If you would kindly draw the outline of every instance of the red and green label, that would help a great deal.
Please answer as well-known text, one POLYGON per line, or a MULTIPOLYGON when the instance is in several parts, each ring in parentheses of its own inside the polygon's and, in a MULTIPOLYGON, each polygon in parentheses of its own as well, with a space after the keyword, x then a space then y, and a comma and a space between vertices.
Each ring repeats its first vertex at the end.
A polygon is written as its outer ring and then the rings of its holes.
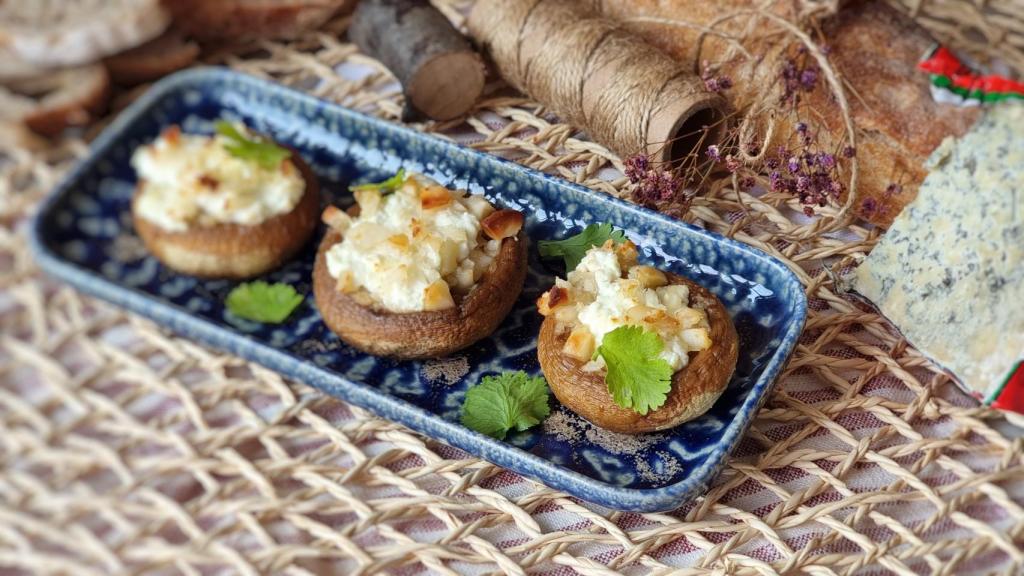
POLYGON ((1024 361, 1022 361, 1012 370, 1007 378, 991 397, 987 399, 993 407, 1022 414, 1024 414, 1024 361))
POLYGON ((952 103, 966 106, 999 101, 1017 99, 1024 100, 1024 84, 1002 76, 978 74, 964 64, 946 48, 938 46, 927 57, 918 64, 918 68, 930 74, 932 92, 937 101, 952 103))

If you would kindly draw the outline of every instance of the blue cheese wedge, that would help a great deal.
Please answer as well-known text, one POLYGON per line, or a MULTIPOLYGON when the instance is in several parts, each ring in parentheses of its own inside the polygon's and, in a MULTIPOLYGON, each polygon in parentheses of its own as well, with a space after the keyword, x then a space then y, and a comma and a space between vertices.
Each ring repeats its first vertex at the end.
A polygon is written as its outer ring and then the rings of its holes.
POLYGON ((917 198, 904 210, 856 272, 854 280, 855 289, 871 301, 926 355, 953 373, 970 390, 985 400, 995 394, 1013 367, 1024 357, 1024 130, 1024 105, 1006 104, 994 108, 967 134, 956 142, 949 138, 929 159, 931 171, 921 186, 917 198))

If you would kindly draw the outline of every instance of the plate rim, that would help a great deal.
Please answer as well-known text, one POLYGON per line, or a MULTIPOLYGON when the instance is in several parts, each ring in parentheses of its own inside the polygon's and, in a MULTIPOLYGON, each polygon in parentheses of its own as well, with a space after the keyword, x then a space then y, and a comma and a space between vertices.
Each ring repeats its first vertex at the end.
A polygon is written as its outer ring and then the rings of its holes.
POLYGON ((804 288, 796 274, 781 261, 756 248, 572 182, 460 144, 352 110, 274 82, 220 67, 195 67, 161 79, 122 112, 94 140, 86 153, 39 205, 29 227, 29 246, 41 270, 91 295, 148 318, 178 334, 254 362, 442 442, 579 499, 613 509, 640 512, 655 512, 675 509, 705 489, 743 432, 748 428, 794 350, 806 320, 807 300, 804 288), (496 162, 529 178, 540 178, 553 186, 569 188, 584 195, 588 200, 657 220, 658 224, 728 246, 778 271, 784 284, 795 286, 795 299, 788 302, 789 321, 780 342, 705 461, 679 482, 652 488, 625 488, 585 475, 506 442, 493 439, 377 389, 330 372, 312 362, 278 350, 219 324, 186 313, 175 305, 162 302, 141 291, 121 285, 66 260, 47 246, 43 224, 56 205, 122 136, 124 131, 162 98, 174 92, 208 82, 243 82, 254 88, 329 110, 348 119, 401 138, 426 139, 486 162, 496 162))

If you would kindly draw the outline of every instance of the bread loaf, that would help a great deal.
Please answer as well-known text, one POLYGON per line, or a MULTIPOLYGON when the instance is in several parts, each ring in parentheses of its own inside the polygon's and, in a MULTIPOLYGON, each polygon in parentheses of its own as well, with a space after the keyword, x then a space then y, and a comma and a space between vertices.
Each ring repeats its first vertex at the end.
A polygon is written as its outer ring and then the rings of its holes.
POLYGON ((173 15, 176 24, 189 34, 199 39, 218 40, 237 40, 257 38, 283 38, 292 37, 304 31, 317 28, 337 13, 349 10, 355 5, 353 0, 163 0, 165 6, 173 15))
POLYGON ((93 63, 103 57, 135 47, 161 34, 170 25, 170 14, 160 6, 160 0, 22 0, 0 2, 0 45, 21 61, 39 67, 70 67, 93 63))
MULTIPOLYGON (((845 9, 821 23, 831 63, 843 79, 854 124, 857 128, 858 190, 860 199, 855 208, 861 217, 884 227, 914 198, 926 172, 924 161, 947 135, 963 135, 978 118, 978 110, 937 103, 931 98, 926 75, 916 70, 916 64, 934 44, 930 36, 914 22, 878 0, 873 0, 845 9)), ((755 3, 743 0, 723 0, 715 3, 692 0, 669 2, 657 0, 592 0, 603 13, 624 21, 626 25, 680 61, 699 67, 701 62, 723 63, 719 72, 729 76, 734 86, 723 94, 741 111, 762 97, 762 88, 777 86, 790 43, 775 25, 750 13, 755 3), (746 59, 724 38, 709 33, 700 46, 698 40, 704 27, 726 34, 744 37, 743 46, 755 59, 746 59), (722 18, 735 11, 748 12, 727 20, 722 18), (671 20, 681 24, 658 23, 657 19, 671 20)), ((778 114, 773 144, 792 142, 796 121, 806 121, 814 131, 820 127, 818 143, 822 150, 840 150, 845 138, 843 118, 828 89, 820 81, 816 91, 804 94, 797 114, 778 114)), ((773 0, 764 9, 790 20, 796 20, 797 2, 773 0)))
POLYGON ((67 69, 9 82, 0 89, 0 119, 16 122, 20 121, 37 133, 49 136, 58 134, 66 128, 86 124, 105 110, 110 90, 108 74, 102 65, 96 64, 87 66, 67 69))
POLYGON ((196 60, 200 51, 198 44, 187 39, 178 30, 169 30, 157 38, 137 47, 122 53, 106 58, 104 62, 113 81, 122 85, 132 85, 155 80, 163 76, 186 67, 196 60))

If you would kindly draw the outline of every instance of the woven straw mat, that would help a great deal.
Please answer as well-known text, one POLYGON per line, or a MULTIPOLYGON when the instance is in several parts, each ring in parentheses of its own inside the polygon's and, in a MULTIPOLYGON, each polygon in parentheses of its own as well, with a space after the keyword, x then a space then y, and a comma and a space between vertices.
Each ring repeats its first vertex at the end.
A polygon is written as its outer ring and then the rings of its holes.
MULTIPOLYGON (((26 249, 27 215, 87 147, 81 139, 32 147, 0 142, 0 573, 310 574, 529 573, 548 574, 1019 574, 1024 572, 1024 420, 978 406, 894 332, 890 324, 841 293, 832 270, 842 271, 870 250, 878 235, 855 225, 836 236, 789 243, 781 238, 801 222, 790 208, 749 198, 746 212, 731 198, 702 198, 692 213, 705 227, 737 238, 785 260, 807 286, 811 309, 803 338, 774 392, 707 495, 669 514, 619 513, 586 504, 431 440, 245 361, 202 347, 41 276, 26 249)), ((459 125, 418 126, 608 193, 624 191, 619 160, 528 100, 499 90, 459 125)), ((207 61, 292 85, 325 99, 393 120, 401 110, 392 78, 341 38, 346 18, 304 38, 208 54, 207 61)))

